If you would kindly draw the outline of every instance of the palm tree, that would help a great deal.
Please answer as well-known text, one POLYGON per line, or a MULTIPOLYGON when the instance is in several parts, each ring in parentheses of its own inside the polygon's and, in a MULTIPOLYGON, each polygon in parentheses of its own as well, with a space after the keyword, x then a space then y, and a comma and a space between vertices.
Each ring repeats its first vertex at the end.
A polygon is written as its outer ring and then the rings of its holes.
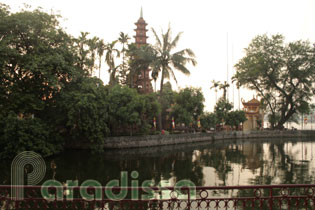
POLYGON ((93 38, 88 40, 89 52, 90 50, 91 56, 91 62, 90 71, 89 71, 91 76, 92 75, 95 64, 96 51, 97 51, 99 38, 97 37, 93 37, 93 38))
POLYGON ((88 37, 89 33, 87 32, 81 32, 80 36, 76 39, 75 40, 76 43, 78 47, 78 54, 79 60, 78 65, 79 67, 87 72, 88 72, 88 69, 84 68, 86 67, 88 63, 87 59, 88 51, 85 49, 88 43, 87 35, 88 37))
MULTIPOLYGON (((128 45, 127 55, 129 58, 129 71, 128 78, 131 89, 132 88, 137 80, 137 76, 141 74, 145 76, 145 72, 149 67, 156 60, 155 49, 150 45, 145 45, 138 47, 133 43, 133 44, 128 45)), ((146 90, 146 80, 144 80, 144 93, 146 90)))
POLYGON ((173 68, 185 74, 186 75, 190 75, 190 72, 185 66, 189 61, 194 67, 197 63, 195 59, 194 60, 195 56, 192 50, 188 48, 179 51, 175 53, 170 52, 176 47, 179 40, 182 34, 182 33, 177 34, 177 36, 173 39, 175 40, 171 40, 171 31, 170 26, 165 34, 162 33, 162 39, 160 39, 154 29, 152 28, 153 33, 156 39, 156 43, 157 59, 153 64, 153 68, 161 72, 161 78, 160 93, 162 96, 163 90, 163 86, 165 78, 169 79, 171 75, 177 84, 177 80, 174 73, 173 68))
POLYGON ((217 89, 220 85, 221 83, 218 81, 212 80, 211 83, 212 81, 212 86, 209 88, 212 89, 214 88, 215 90, 215 98, 217 103, 217 89))
POLYGON ((126 75, 126 71, 125 56, 126 51, 125 44, 128 44, 128 40, 131 38, 127 35, 129 34, 125 34, 122 32, 120 32, 120 36, 119 36, 118 40, 123 46, 122 51, 121 49, 122 57, 122 74, 125 75, 126 75))
POLYGON ((102 39, 98 41, 97 46, 97 53, 99 57, 99 77, 100 79, 101 71, 102 57, 103 57, 105 49, 105 45, 103 39, 102 39))
POLYGON ((155 69, 153 69, 151 75, 152 79, 153 77, 155 87, 154 90, 155 93, 156 91, 156 81, 158 77, 158 73, 160 73, 155 69))
POLYGON ((116 40, 112 42, 107 44, 105 47, 106 53, 105 60, 107 64, 109 67, 108 71, 110 74, 110 79, 109 84, 112 85, 116 84, 116 76, 115 76, 117 68, 115 65, 115 57, 121 57, 120 56, 120 51, 114 48, 116 43, 117 43, 117 40, 116 40), (115 55, 116 52, 116 56, 115 55))
POLYGON ((223 97, 226 101, 228 99, 226 97, 227 89, 230 85, 225 81, 224 82, 224 83, 219 85, 219 88, 222 89, 223 89, 223 97))
MULTIPOLYGON (((197 63, 195 59, 195 56, 192 50, 188 48, 172 53, 171 50, 175 49, 182 34, 183 33, 178 33, 172 41, 170 25, 167 31, 164 35, 162 31, 161 40, 153 28, 152 29, 154 35, 156 39, 156 44, 155 48, 156 52, 156 60, 152 63, 152 67, 153 71, 161 72, 160 96, 160 100, 162 98, 164 81, 165 78, 169 79, 171 75, 177 84, 177 80, 174 73, 173 69, 175 69, 189 76, 190 72, 185 66, 189 61, 194 67, 197 63)), ((161 115, 160 113, 159 118, 160 118, 159 123, 160 129, 162 129, 161 115)))

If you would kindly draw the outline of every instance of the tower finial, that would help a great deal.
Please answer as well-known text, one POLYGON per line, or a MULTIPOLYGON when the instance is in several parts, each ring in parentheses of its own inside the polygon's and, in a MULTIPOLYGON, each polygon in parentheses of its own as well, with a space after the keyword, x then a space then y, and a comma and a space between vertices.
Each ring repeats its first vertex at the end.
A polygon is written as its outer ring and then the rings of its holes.
POLYGON ((143 18, 143 10, 141 5, 140 19, 141 18, 143 18))

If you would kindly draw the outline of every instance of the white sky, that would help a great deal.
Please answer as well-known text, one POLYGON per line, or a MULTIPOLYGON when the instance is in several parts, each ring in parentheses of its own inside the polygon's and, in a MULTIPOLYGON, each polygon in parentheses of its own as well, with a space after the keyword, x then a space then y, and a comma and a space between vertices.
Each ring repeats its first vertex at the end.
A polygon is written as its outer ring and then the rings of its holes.
MULTIPOLYGON (((179 32, 184 32, 177 49, 190 48, 195 52, 198 65, 190 68, 191 76, 187 77, 177 72, 178 87, 183 88, 187 86, 202 87, 203 93, 206 99, 206 110, 212 111, 215 103, 215 95, 214 90, 210 90, 212 80, 226 81, 228 68, 230 78, 234 72, 233 66, 244 54, 243 49, 247 47, 251 40, 257 35, 266 33, 270 35, 278 33, 282 34, 286 37, 286 41, 307 40, 315 43, 315 0, 309 0, 181 0, 75 0, 0 0, 0 2, 9 5, 15 12, 25 3, 34 7, 41 6, 47 13, 52 10, 61 14, 64 19, 61 26, 66 27, 66 31, 74 36, 78 36, 81 31, 90 32, 91 36, 98 36, 106 42, 110 42, 118 38, 120 32, 126 33, 132 38, 135 34, 135 23, 139 18, 141 5, 143 9, 143 15, 149 30, 152 26, 159 34, 162 28, 165 32, 170 22, 174 37, 179 32)), ((254 93, 241 89, 241 98, 248 100, 252 98, 254 93)), ((109 82, 105 64, 101 77, 105 83, 109 82)), ((152 44, 156 43, 150 29, 148 42, 152 44)), ((232 86, 229 90, 229 99, 233 102, 233 89, 232 86)), ((235 107, 238 108, 238 95, 235 87, 235 107)), ((223 93, 218 91, 218 98, 223 93)), ((173 89, 178 88, 174 82, 173 89)))

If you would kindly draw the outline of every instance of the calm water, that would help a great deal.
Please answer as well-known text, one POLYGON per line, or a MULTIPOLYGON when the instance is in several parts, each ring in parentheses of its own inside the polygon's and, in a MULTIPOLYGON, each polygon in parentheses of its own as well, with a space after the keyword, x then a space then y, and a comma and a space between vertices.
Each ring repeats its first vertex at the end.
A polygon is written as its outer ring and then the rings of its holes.
MULTIPOLYGON (((265 140, 258 140, 256 141, 224 141, 220 143, 211 144, 199 143, 187 145, 180 145, 128 150, 116 150, 106 151, 101 154, 95 154, 85 151, 68 151, 57 156, 46 159, 47 170, 45 180, 54 178, 61 182, 68 180, 78 180, 79 184, 88 179, 93 179, 98 181, 104 185, 109 181, 113 179, 120 179, 120 171, 127 171, 129 179, 131 171, 138 171, 139 175, 139 184, 146 180, 151 180, 158 184, 161 180, 171 184, 182 179, 188 179, 194 182, 197 186, 244 185, 267 184, 294 184, 315 183, 315 142, 303 140, 275 140, 271 141, 265 140), (51 167, 53 161, 57 167, 54 171, 51 167)), ((2 173, 0 173, 0 180, 2 184, 10 184, 10 161, 1 162, 0 168, 2 173)))

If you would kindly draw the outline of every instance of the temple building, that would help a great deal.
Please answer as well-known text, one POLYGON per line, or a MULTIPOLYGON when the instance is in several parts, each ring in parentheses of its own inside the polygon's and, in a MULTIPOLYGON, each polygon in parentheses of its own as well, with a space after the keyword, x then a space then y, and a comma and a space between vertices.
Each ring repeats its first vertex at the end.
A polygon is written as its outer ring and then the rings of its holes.
MULTIPOLYGON (((150 76, 150 72, 151 72, 150 68, 146 68, 148 69, 143 69, 134 79, 134 87, 136 87, 137 88, 139 93, 143 93, 144 94, 153 92, 153 89, 150 76)), ((136 23, 135 22, 136 28, 135 30, 136 34, 134 37, 135 39, 135 43, 138 48, 147 44, 147 40, 148 36, 147 37, 146 32, 148 31, 146 28, 147 24, 143 18, 143 12, 141 7, 140 17, 136 23)))
POLYGON ((244 109, 245 114, 247 119, 243 124, 243 129, 244 131, 253 130, 257 130, 262 128, 263 127, 264 119, 264 113, 260 105, 261 105, 261 102, 255 98, 253 97, 254 98, 247 102, 246 103, 243 99, 242 102, 244 109))

